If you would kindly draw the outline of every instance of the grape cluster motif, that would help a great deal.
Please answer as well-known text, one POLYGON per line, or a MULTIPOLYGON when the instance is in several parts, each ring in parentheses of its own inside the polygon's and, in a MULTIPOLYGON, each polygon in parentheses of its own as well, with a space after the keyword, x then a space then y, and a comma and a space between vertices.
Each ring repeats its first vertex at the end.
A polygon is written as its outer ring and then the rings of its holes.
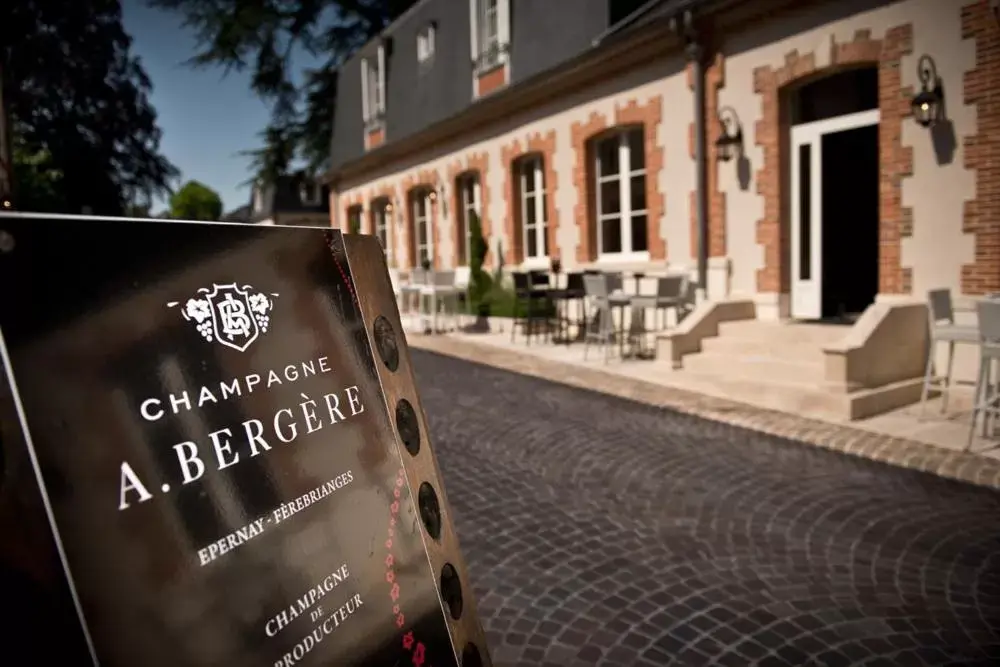
POLYGON ((184 307, 183 313, 186 319, 193 320, 196 324, 197 331, 206 341, 211 342, 214 338, 214 328, 212 320, 211 305, 208 300, 191 298, 187 301, 184 307))
POLYGON ((269 323, 270 319, 268 313, 274 305, 267 296, 261 293, 253 293, 248 298, 250 308, 262 333, 266 333, 269 327, 269 323))

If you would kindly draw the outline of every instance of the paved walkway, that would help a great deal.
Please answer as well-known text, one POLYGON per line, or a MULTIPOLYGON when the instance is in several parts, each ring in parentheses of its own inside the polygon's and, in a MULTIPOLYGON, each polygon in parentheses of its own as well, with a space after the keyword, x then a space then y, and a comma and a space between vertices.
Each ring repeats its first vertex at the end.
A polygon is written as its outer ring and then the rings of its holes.
POLYGON ((866 666, 1000 665, 1000 497, 993 491, 860 459, 677 412, 413 349, 414 367, 454 515, 497 667, 719 665, 866 666))
MULTIPOLYGON (((433 336, 407 333, 411 347, 421 348, 579 387, 587 388, 653 405, 669 407, 682 412, 896 465, 920 470, 957 480, 1000 489, 1000 450, 979 438, 973 452, 963 451, 968 432, 966 424, 939 415, 936 401, 928 406, 926 422, 918 421, 916 405, 861 422, 825 421, 777 411, 706 394, 687 387, 673 376, 657 370, 653 362, 637 361, 603 363, 600 359, 583 362, 581 346, 568 346, 511 344, 508 334, 454 334, 433 336)), ((960 395, 952 408, 962 408, 960 395)))

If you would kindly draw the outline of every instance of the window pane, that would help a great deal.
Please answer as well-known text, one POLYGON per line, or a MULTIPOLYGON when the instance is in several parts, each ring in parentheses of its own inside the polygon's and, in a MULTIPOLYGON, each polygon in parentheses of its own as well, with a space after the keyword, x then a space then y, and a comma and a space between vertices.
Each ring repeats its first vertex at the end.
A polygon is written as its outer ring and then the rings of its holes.
POLYGON ((799 211, 799 236, 798 240, 799 246, 798 250, 799 256, 799 280, 811 280, 811 144, 806 143, 799 146, 799 199, 798 203, 799 211))
POLYGON ((599 164, 598 169, 598 173, 601 177, 614 175, 619 172, 619 142, 617 138, 604 140, 598 143, 598 152, 597 150, 599 164))
POLYGON ((526 226, 534 226, 537 221, 536 210, 536 199, 534 195, 528 195, 524 197, 525 219, 524 221, 526 226))
POLYGON ((420 245, 427 245, 427 226, 425 221, 422 220, 418 222, 418 237, 420 245))
POLYGON ((646 200, 645 175, 631 176, 630 183, 630 210, 635 211, 645 211, 647 204, 646 200))
POLYGON ((636 252, 643 252, 648 250, 648 230, 647 217, 644 213, 631 216, 631 251, 636 252))
POLYGON ((600 221, 601 229, 601 253, 620 253, 622 250, 621 220, 616 218, 600 221))
POLYGON ((536 231, 534 227, 525 230, 526 240, 526 257, 537 257, 537 246, 536 231))
POLYGON ((530 193, 534 192, 534 175, 533 164, 530 160, 523 163, 521 172, 523 193, 530 193))
POLYGON ((643 130, 638 128, 629 132, 628 137, 628 143, 630 166, 631 171, 643 169, 645 165, 644 152, 643 130))
POLYGON ((604 215, 617 214, 620 210, 620 182, 617 180, 611 180, 600 184, 600 191, 601 207, 600 214, 604 215))

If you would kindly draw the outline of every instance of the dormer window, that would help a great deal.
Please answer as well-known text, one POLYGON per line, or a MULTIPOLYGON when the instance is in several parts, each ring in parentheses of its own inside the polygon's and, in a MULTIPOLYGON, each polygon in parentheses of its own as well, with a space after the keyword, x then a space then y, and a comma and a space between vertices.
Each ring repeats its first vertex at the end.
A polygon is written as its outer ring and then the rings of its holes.
POLYGON ((380 124, 385 114, 385 46, 379 45, 376 58, 364 58, 361 63, 362 71, 362 87, 363 117, 366 127, 380 124))
POLYGON ((424 26, 417 34, 417 54, 418 62, 422 64, 427 63, 432 60, 435 50, 435 24, 432 22, 424 26))
POLYGON ((318 206, 320 203, 320 187, 318 184, 306 183, 301 184, 299 190, 300 200, 304 206, 318 206))
POLYGON ((484 73, 506 63, 510 37, 509 0, 470 0, 472 31, 472 56, 476 75, 484 73))

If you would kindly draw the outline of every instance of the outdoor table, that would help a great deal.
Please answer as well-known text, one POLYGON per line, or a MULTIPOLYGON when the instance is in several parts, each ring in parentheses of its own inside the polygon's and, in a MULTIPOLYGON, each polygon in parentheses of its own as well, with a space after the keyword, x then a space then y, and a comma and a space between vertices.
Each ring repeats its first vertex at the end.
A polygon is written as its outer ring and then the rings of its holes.
MULTIPOLYGON (((557 331, 552 341, 557 344, 564 344, 569 345, 573 340, 569 334, 569 303, 574 300, 583 299, 584 295, 584 291, 580 289, 572 289, 565 288, 561 289, 554 289, 549 291, 549 297, 554 303, 556 310, 557 331)), ((581 334, 584 327, 580 327, 581 334)))
POLYGON ((625 348, 624 323, 624 312, 625 308, 631 305, 632 296, 619 290, 608 295, 608 303, 612 311, 617 308, 619 315, 619 331, 622 335, 619 336, 619 350, 621 358, 624 358, 625 348))
POLYGON ((627 354, 623 354, 622 359, 631 358, 645 360, 655 359, 655 350, 645 347, 645 337, 648 332, 645 325, 646 310, 657 306, 657 297, 637 295, 630 297, 629 304, 632 310, 629 330, 627 336, 630 348, 627 354))
MULTIPOLYGON (((422 302, 422 297, 429 297, 431 312, 429 318, 420 318, 424 329, 429 325, 432 333, 439 333, 438 324, 439 305, 444 298, 456 297, 462 291, 453 285, 442 285, 426 284, 419 287, 418 293, 422 302)), ((418 311, 421 309, 418 305, 418 311)))

